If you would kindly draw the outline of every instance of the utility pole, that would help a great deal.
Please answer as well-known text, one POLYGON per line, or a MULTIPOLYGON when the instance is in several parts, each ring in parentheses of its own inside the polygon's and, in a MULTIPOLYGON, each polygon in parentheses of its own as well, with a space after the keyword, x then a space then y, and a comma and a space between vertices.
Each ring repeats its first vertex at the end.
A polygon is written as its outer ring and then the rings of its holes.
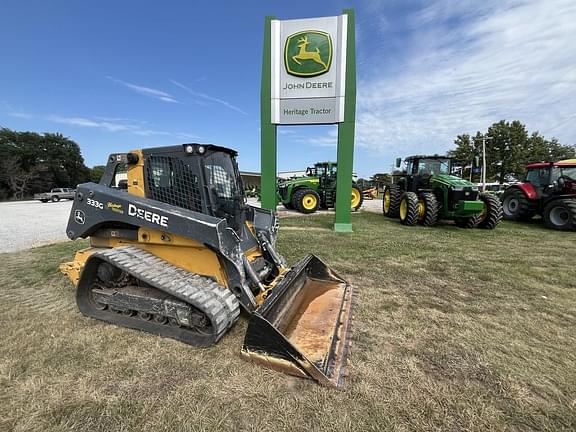
MULTIPOLYGON (((486 182, 486 140, 491 140, 494 138, 489 136, 483 135, 481 135, 482 143, 482 156, 483 160, 482 165, 482 192, 486 191, 485 190, 486 182)), ((478 139, 475 136, 474 140, 478 139)))

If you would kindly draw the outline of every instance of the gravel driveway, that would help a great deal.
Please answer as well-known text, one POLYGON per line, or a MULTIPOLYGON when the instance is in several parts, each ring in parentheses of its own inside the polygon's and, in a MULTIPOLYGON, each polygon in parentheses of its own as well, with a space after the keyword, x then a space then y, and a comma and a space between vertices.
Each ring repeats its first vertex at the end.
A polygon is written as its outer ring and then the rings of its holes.
MULTIPOLYGON (((71 207, 73 201, 62 201, 55 203, 42 203, 38 201, 23 201, 21 202, 6 202, 0 203, 0 253, 7 252, 12 252, 46 244, 68 240, 65 231, 71 207)), ((376 212, 381 213, 382 200, 365 200, 360 211, 376 212)), ((293 216, 307 216, 295 211, 286 210, 281 204, 277 209, 280 217, 293 216)), ((248 204, 259 207, 260 203, 255 199, 248 199, 248 204)), ((317 213, 333 213, 335 210, 324 210, 317 213)))
POLYGON ((42 203, 38 201, 4 202, 0 204, 0 252, 12 252, 50 243, 67 240, 65 231, 72 203, 66 200, 54 203, 42 203))

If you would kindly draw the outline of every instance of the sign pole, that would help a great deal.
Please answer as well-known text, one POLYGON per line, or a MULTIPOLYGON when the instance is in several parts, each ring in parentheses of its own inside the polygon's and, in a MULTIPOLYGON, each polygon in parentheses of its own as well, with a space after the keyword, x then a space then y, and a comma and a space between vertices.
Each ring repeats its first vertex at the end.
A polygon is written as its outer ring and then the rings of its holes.
POLYGON ((356 94, 355 23, 354 11, 351 9, 346 9, 342 12, 347 16, 347 32, 346 69, 345 98, 344 122, 338 124, 337 164, 338 164, 337 187, 334 230, 336 232, 352 232, 351 215, 351 202, 354 146, 355 120, 356 94))
POLYGON ((277 125, 272 123, 271 112, 271 21, 276 18, 268 15, 265 19, 265 24, 261 86, 261 207, 265 209, 276 210, 276 189, 277 167, 277 125))

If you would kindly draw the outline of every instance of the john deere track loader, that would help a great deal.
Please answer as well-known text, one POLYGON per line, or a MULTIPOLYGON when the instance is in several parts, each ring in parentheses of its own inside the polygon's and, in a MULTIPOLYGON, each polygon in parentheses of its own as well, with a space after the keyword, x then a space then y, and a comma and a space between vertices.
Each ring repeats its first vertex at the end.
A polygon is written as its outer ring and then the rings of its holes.
POLYGON ((278 227, 275 213, 245 205, 234 150, 212 145, 186 144, 110 155, 101 183, 87 183, 78 186, 66 233, 70 239, 90 237, 90 247, 77 253, 73 262, 62 264, 61 269, 77 287, 76 296, 79 309, 86 316, 171 338, 199 347, 209 346, 217 342, 238 320, 241 306, 250 316, 242 351, 245 357, 280 371, 315 380, 324 385, 342 387, 345 371, 351 315, 352 287, 315 256, 308 255, 290 269, 274 247, 278 227))

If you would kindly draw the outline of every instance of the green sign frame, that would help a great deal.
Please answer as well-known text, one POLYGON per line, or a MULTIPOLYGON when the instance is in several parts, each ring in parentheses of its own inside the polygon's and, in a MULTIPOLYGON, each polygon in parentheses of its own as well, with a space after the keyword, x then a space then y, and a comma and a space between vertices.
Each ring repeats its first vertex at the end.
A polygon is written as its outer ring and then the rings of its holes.
MULTIPOLYGON (((339 232, 352 232, 351 213, 351 203, 354 145, 356 100, 356 67, 355 44, 355 15, 353 9, 346 9, 342 11, 347 17, 346 60, 344 120, 338 124, 338 136, 337 155, 338 171, 334 231, 339 232)), ((271 73, 272 51, 271 30, 272 22, 276 17, 266 16, 265 22, 261 87, 261 206, 266 209, 275 210, 277 205, 276 190, 277 164, 277 125, 272 123, 271 103, 272 97, 271 90, 272 80, 271 73)), ((283 56, 287 71, 290 75, 299 76, 318 76, 329 70, 332 62, 332 43, 330 39, 330 63, 321 58, 326 66, 321 72, 318 67, 310 74, 306 75, 306 71, 294 72, 293 68, 289 67, 287 54, 289 40, 287 40, 283 56)), ((288 39, 305 33, 323 33, 318 31, 310 30, 291 35, 288 39)), ((313 42, 306 40, 299 43, 304 44, 304 51, 308 42, 313 42)))

